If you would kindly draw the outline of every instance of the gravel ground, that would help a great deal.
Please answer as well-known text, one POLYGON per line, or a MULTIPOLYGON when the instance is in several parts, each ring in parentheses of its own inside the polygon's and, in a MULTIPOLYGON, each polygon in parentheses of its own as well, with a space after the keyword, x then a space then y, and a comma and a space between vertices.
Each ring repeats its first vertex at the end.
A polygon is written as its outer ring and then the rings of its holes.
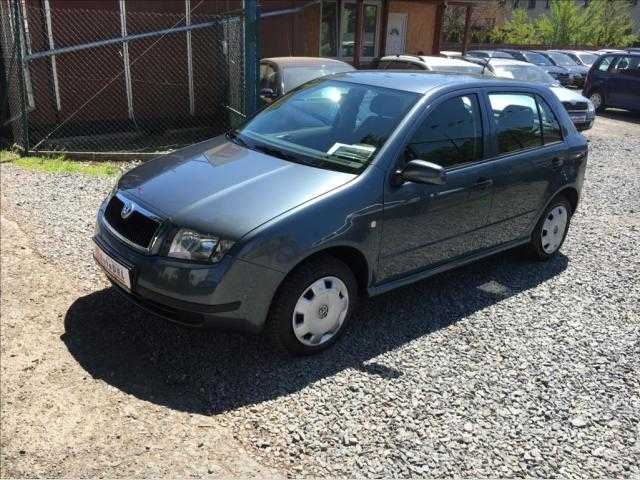
MULTIPOLYGON (((2 215, 18 223, 38 253, 77 284, 78 295, 65 306, 59 326, 65 334, 50 341, 62 344, 74 360, 68 368, 89 373, 99 390, 113 388, 124 394, 124 405, 135 405, 138 420, 154 422, 154 412, 184 412, 228 428, 235 440, 263 465, 294 476, 442 476, 640 477, 640 152, 640 127, 633 118, 598 118, 596 127, 588 133, 591 149, 583 198, 562 253, 546 264, 528 262, 515 253, 498 256, 365 301, 348 334, 332 350, 311 358, 291 359, 276 352, 260 338, 184 329, 155 319, 122 302, 93 267, 89 248, 94 212, 112 182, 80 176, 53 176, 2 165, 2 215)), ((96 449, 94 453, 115 462, 124 451, 96 449)), ((159 435, 152 440, 162 448, 171 449, 170 437, 159 435)), ((196 439, 202 430, 181 426, 185 433, 196 439)), ((123 433, 138 428, 137 423, 119 423, 123 433)), ((104 466, 109 477, 123 472, 104 466)), ((156 470, 135 470, 139 477, 156 470)))

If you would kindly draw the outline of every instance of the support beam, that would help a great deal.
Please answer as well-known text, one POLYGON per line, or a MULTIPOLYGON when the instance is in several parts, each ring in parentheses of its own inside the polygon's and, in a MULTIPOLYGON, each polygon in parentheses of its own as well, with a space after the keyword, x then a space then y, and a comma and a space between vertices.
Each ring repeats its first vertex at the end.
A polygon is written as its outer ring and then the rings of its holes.
POLYGON ((435 29, 434 33, 432 51, 432 55, 439 55, 440 51, 441 37, 442 33, 442 29, 444 18, 445 13, 447 6, 446 2, 443 0, 437 6, 435 22, 435 29))
POLYGON ((383 5, 382 16, 381 21, 379 49, 379 57, 386 55, 386 46, 387 32, 389 12, 389 8, 390 0, 384 0, 383 5))
MULTIPOLYGON (((51 72, 53 83, 54 94, 57 111, 61 111, 61 99, 59 85, 56 56, 52 55, 50 58, 51 72)), ((52 19, 50 5, 50 0, 44 0, 46 26, 49 50, 55 50, 55 45, 52 27, 52 19)))
POLYGON ((469 4, 466 8, 465 22, 464 27, 462 43, 462 55, 465 55, 468 49, 469 41, 469 32, 470 30, 472 13, 473 9, 473 5, 469 4))
POLYGON ((248 119, 255 114, 258 108, 258 94, 259 72, 258 64, 259 60, 259 48, 257 35, 258 29, 258 20, 259 16, 258 9, 257 0, 243 0, 244 20, 244 54, 245 62, 244 66, 245 86, 245 114, 248 119))
MULTIPOLYGON (((190 30, 187 30, 186 34, 187 52, 187 62, 188 84, 189 106, 189 111, 192 116, 195 114, 195 102, 193 69, 192 46, 192 34, 190 30)), ((191 26, 191 0, 185 0, 185 21, 186 26, 191 26)))
POLYGON ((364 0, 357 0, 356 3, 355 33, 355 37, 353 57, 353 64, 356 68, 360 67, 362 51, 363 29, 363 18, 364 0))
MULTIPOLYGON (((125 86, 128 112, 128 116, 130 119, 134 119, 133 99, 132 86, 129 52, 129 45, 127 41, 123 41, 122 46, 124 68, 125 86)), ((121 27, 121 36, 125 39, 127 36, 127 28, 126 7, 125 0, 119 0, 121 27)))

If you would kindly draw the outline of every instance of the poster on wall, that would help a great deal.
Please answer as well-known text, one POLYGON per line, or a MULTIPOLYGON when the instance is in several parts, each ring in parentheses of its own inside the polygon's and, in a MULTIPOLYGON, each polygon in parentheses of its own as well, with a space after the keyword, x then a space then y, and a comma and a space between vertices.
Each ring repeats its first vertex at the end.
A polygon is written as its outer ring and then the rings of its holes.
POLYGON ((405 53, 405 46, 408 14, 404 13, 389 13, 388 18, 386 37, 386 43, 385 54, 390 55, 401 54, 405 53))

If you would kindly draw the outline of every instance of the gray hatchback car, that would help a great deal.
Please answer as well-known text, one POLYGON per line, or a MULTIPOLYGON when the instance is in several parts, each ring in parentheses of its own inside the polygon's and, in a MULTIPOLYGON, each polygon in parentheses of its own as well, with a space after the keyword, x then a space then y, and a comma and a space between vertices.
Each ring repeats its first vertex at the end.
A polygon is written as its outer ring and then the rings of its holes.
POLYGON ((578 203, 587 159, 587 144, 556 97, 547 87, 521 82, 460 75, 378 71, 343 73, 309 82, 281 98, 234 131, 143 164, 124 175, 99 209, 93 254, 117 289, 144 309, 186 325, 258 332, 266 328, 283 347, 296 354, 310 354, 329 347, 344 332, 362 295, 375 295, 505 250, 525 245, 536 258, 546 260, 559 251, 578 203))

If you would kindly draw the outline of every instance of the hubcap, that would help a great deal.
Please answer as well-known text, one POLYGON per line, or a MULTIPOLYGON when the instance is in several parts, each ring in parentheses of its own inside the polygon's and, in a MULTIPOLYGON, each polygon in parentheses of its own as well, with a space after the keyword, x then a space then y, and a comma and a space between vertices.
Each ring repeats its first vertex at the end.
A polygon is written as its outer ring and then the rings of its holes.
POLYGON ((601 104, 602 104, 602 98, 600 94, 598 93, 593 93, 590 98, 591 101, 596 109, 600 108, 601 104))
POLYGON ((568 213, 566 208, 560 205, 552 209, 548 214, 543 224, 541 234, 541 241, 543 250, 548 254, 552 254, 559 248, 565 233, 568 220, 568 213))
POLYGON ((318 346, 330 340, 341 328, 348 312, 349 302, 349 297, 346 285, 337 277, 330 276, 319 279, 305 289, 295 305, 292 320, 293 330, 296 337, 302 344, 309 346, 318 346))

